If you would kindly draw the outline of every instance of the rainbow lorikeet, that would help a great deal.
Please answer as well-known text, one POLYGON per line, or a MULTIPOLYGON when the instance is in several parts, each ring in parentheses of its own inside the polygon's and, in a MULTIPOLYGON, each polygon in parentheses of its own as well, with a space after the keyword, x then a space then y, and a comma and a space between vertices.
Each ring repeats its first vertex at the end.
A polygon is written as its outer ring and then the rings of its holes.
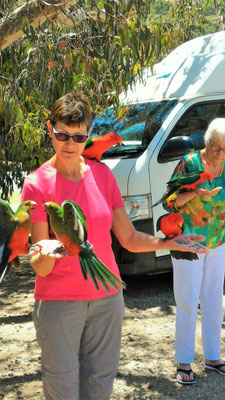
POLYGON ((60 206, 53 202, 48 202, 44 204, 45 210, 49 216, 51 227, 57 238, 65 246, 67 253, 70 257, 79 256, 80 266, 85 280, 87 280, 87 275, 89 275, 96 289, 99 290, 98 281, 103 287, 108 294, 109 292, 108 284, 117 290, 119 290, 118 285, 124 288, 126 286, 124 282, 107 268, 97 257, 94 252, 93 247, 90 242, 87 241, 87 232, 86 219, 84 214, 80 207, 75 202, 66 200, 60 206))
POLYGON ((163 202, 175 192, 184 189, 184 191, 195 190, 196 187, 200 184, 207 181, 212 181, 213 177, 212 173, 204 170, 201 171, 191 172, 184 176, 180 176, 167 182, 167 189, 165 193, 160 200, 155 203, 152 207, 153 207, 163 202))
POLYGON ((1 283, 7 271, 9 270, 13 263, 15 264, 19 264, 19 260, 18 256, 21 255, 27 254, 28 250, 28 240, 31 229, 32 222, 31 221, 31 211, 36 205, 36 203, 32 201, 25 201, 20 204, 14 213, 9 204, 5 200, 0 199, 0 283, 1 283))
MULTIPOLYGON (((165 239, 171 239, 183 233, 183 225, 184 221, 182 216, 180 214, 176 213, 169 213, 171 214, 166 214, 161 216, 157 221, 156 227, 157 231, 162 230, 160 231, 166 235, 165 239)), ((198 259, 198 255, 196 253, 186 252, 171 250, 170 252, 172 257, 179 259, 194 260, 198 259)))
POLYGON ((108 150, 108 149, 114 145, 121 145, 122 141, 122 137, 119 135, 115 133, 107 133, 106 135, 102 136, 94 136, 89 138, 86 143, 84 150, 82 154, 85 157, 89 159, 94 159, 98 161, 100 161, 103 153, 108 150))

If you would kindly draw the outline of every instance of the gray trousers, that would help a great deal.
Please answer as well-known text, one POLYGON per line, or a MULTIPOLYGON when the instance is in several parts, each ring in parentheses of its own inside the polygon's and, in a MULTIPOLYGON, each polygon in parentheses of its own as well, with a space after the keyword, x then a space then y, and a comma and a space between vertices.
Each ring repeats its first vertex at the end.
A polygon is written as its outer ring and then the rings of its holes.
POLYGON ((41 348, 42 371, 44 395, 46 400, 109 400, 112 392, 113 381, 116 376, 119 361, 123 312, 123 296, 121 292, 115 295, 91 301, 36 301, 33 316, 38 342, 41 348))

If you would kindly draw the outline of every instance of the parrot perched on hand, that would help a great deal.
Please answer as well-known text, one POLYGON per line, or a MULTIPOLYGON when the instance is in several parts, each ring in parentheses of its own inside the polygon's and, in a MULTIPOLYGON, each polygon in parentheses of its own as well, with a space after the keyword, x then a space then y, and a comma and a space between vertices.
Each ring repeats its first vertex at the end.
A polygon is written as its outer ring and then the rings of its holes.
POLYGON ((27 254, 28 250, 28 240, 31 229, 32 222, 31 221, 31 211, 37 204, 32 201, 25 201, 20 204, 14 213, 9 204, 5 200, 0 199, 0 283, 1 283, 6 273, 10 268, 12 264, 19 264, 18 256, 21 255, 27 254))
POLYGON ((89 159, 94 159, 98 161, 100 161, 103 153, 109 149, 111 147, 118 144, 121 145, 122 143, 122 137, 119 135, 115 133, 107 133, 106 135, 102 136, 96 136, 90 137, 87 141, 83 152, 82 155, 83 156, 89 159))
MULTIPOLYGON (((160 231, 166 235, 165 239, 171 239, 183 233, 183 225, 184 221, 182 216, 180 214, 176 213, 170 213, 168 214, 162 215, 157 221, 156 227, 157 231, 162 230, 160 231)), ((176 258, 177 259, 183 259, 190 260, 190 261, 198 259, 198 255, 195 253, 188 252, 184 252, 173 250, 170 251, 172 257, 176 258)))
POLYGON ((87 275, 89 275, 96 289, 99 290, 98 281, 103 287, 109 294, 109 289, 107 283, 117 290, 119 290, 118 285, 124 288, 126 286, 124 282, 107 268, 97 257, 94 252, 93 247, 90 242, 87 241, 87 232, 86 219, 84 214, 80 207, 75 202, 66 200, 60 206, 53 202, 48 202, 44 204, 45 210, 49 216, 51 227, 57 238, 65 247, 68 255, 71 257, 78 255, 81 269, 84 279, 87 280, 87 275))
POLYGON ((191 190, 195 190, 196 187, 203 182, 209 181, 211 182, 213 178, 213 177, 212 173, 204 170, 201 171, 191 172, 184 176, 177 177, 176 179, 173 179, 168 182, 167 183, 167 190, 160 200, 155 203, 152 207, 154 207, 159 204, 166 200, 169 197, 175 192, 179 190, 184 189, 187 191, 191 190))

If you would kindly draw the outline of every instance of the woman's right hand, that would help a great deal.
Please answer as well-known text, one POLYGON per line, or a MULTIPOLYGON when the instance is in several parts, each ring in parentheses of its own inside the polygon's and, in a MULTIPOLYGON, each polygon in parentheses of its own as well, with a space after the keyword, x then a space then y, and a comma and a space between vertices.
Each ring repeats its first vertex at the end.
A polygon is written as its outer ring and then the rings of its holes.
POLYGON ((52 240, 44 239, 32 245, 29 250, 29 255, 33 256, 39 254, 53 258, 58 259, 64 258, 67 254, 66 249, 62 243, 60 241, 56 240, 52 240))
POLYGON ((201 187, 197 187, 195 190, 195 192, 198 196, 205 197, 210 197, 214 196, 219 193, 222 188, 223 187, 219 186, 211 190, 208 190, 201 187))

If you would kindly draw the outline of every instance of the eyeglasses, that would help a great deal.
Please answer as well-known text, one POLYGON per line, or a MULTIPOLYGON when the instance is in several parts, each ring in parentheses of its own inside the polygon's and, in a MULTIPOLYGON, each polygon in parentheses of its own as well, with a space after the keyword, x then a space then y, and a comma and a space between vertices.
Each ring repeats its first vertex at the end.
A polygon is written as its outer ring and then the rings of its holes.
POLYGON ((70 135, 66 133, 61 132, 57 132, 52 124, 52 132, 53 132, 55 136, 58 141, 63 141, 63 142, 67 141, 71 138, 72 138, 74 142, 79 143, 84 143, 87 139, 89 135, 82 135, 78 134, 70 135))
POLYGON ((221 152, 222 151, 225 155, 225 149, 221 148, 220 146, 214 145, 210 139, 209 138, 209 142, 213 151, 217 153, 221 152))

